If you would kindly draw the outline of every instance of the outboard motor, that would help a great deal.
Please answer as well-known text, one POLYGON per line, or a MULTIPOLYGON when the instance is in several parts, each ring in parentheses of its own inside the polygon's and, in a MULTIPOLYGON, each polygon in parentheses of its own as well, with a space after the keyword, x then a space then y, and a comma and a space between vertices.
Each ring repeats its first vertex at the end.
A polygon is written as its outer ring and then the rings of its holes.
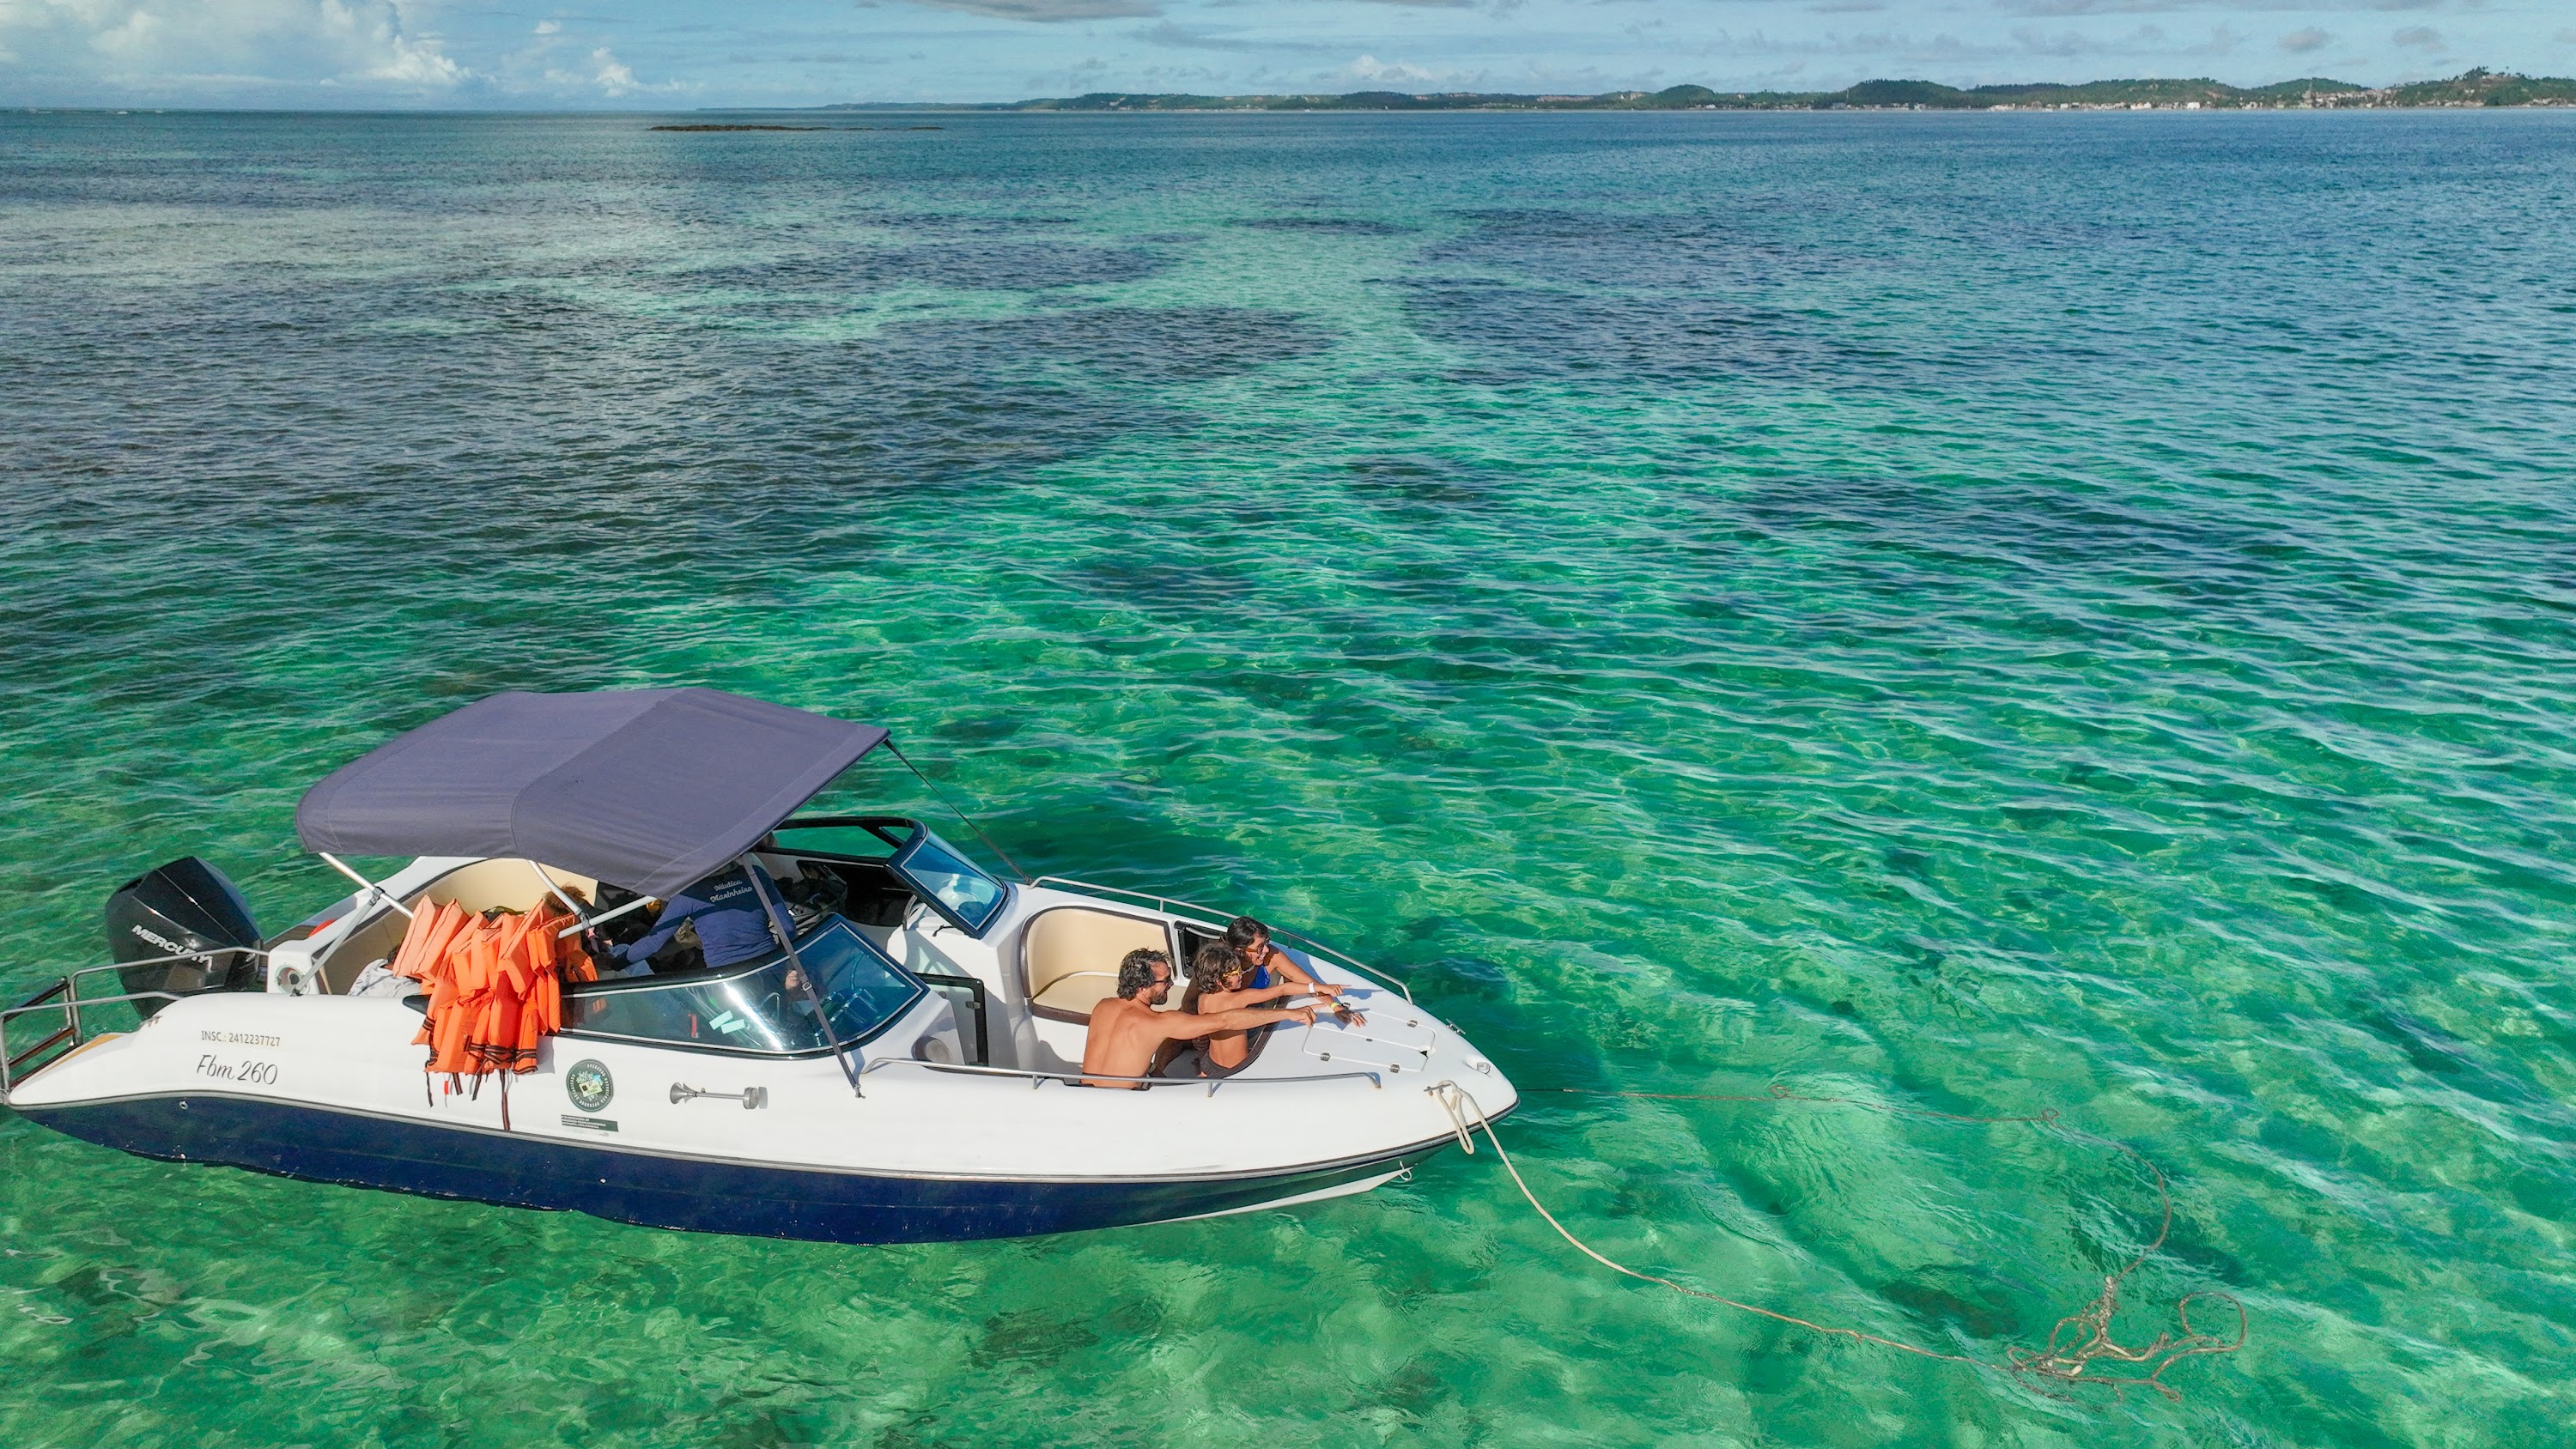
MULTIPOLYGON (((242 894, 220 871, 196 857, 172 861, 125 884, 112 895, 106 907, 106 927, 113 962, 151 961, 119 972, 126 992, 246 989, 256 982, 261 936, 242 894), (173 962, 154 959, 167 957, 187 957, 173 962)), ((146 1018, 167 1003, 150 1000, 131 1003, 146 1018)))

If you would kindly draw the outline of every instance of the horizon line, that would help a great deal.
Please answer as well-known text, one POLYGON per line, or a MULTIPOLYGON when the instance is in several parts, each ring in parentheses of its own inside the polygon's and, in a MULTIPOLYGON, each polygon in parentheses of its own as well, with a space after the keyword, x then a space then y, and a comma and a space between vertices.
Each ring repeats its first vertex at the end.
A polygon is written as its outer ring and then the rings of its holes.
POLYGON ((1103 89, 1078 94, 997 100, 932 99, 709 103, 684 106, 634 106, 592 103, 458 104, 455 100, 292 105, 151 102, 142 100, 61 104, 0 100, 0 113, 145 114, 687 114, 713 112, 806 112, 831 109, 986 111, 1030 110, 1060 103, 1106 98, 1258 102, 1343 101, 1383 95, 1427 102, 1482 100, 1545 105, 1547 109, 1567 110, 1589 103, 1625 104, 1682 90, 1697 90, 1722 99, 1827 98, 1871 87, 1925 87, 1962 95, 1999 91, 2072 91, 2111 86, 2205 86, 2250 95, 2308 81, 2349 94, 2382 94, 2413 87, 2461 83, 2484 79, 2576 88, 2576 79, 2476 66, 2452 75, 2371 84, 2311 73, 2241 86, 2206 76, 2128 76, 2075 81, 2034 80, 1957 84, 1914 77, 1873 77, 1831 89, 1724 88, 1688 81, 1651 89, 1641 85, 1590 92, 1549 91, 1412 90, 1381 86, 1335 92, 1318 89, 1229 93, 1103 89))

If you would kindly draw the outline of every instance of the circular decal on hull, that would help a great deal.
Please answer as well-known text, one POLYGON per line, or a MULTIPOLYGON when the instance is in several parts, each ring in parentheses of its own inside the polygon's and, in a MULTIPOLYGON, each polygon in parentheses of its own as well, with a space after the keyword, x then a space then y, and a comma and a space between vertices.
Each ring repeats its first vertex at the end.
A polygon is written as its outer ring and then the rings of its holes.
POLYGON ((584 1112, 597 1112, 606 1107, 613 1098, 613 1080, 607 1068, 597 1060, 585 1059, 575 1064, 567 1071, 565 1079, 566 1090, 573 1104, 584 1112))

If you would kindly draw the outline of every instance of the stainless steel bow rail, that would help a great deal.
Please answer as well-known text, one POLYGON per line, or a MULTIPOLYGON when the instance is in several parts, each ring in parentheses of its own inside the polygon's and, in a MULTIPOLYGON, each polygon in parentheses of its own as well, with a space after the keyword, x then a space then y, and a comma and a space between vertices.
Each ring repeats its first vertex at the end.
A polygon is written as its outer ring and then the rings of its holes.
MULTIPOLYGON (((83 997, 78 987, 83 978, 99 973, 203 961, 209 953, 198 952, 78 968, 66 973, 0 1013, 0 1096, 5 1096, 17 1079, 52 1063, 93 1039, 82 1018, 82 1008, 148 1000, 176 1001, 183 993, 160 990, 83 997), (63 1024, 31 1045, 13 1052, 8 1043, 8 1027, 19 1017, 59 1012, 63 1024)), ((215 954, 234 954, 234 948, 228 948, 215 954)), ((262 957, 265 952, 239 952, 262 957)))
MULTIPOLYGON (((1121 897, 1141 904, 1148 903, 1163 914, 1178 915, 1186 913, 1203 918, 1196 923, 1221 931, 1225 922, 1245 913, 1221 910, 1206 905, 1152 893, 1049 874, 1030 883, 1037 886, 1057 886, 1121 897)), ((1373 979, 1384 979, 1395 984, 1410 1005, 1415 1002, 1406 983, 1392 972, 1384 973, 1329 945, 1288 929, 1271 927, 1273 940, 1286 940, 1373 979)))

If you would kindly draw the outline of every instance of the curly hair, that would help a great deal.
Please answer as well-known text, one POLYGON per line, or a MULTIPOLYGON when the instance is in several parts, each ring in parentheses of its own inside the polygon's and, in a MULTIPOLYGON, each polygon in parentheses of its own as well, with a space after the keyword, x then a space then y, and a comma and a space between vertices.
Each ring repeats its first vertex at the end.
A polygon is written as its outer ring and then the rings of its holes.
POLYGON ((1120 964, 1117 981, 1117 995, 1122 998, 1133 998, 1156 984, 1155 967, 1159 965, 1168 968, 1171 962, 1165 952, 1140 947, 1126 954, 1120 964))
POLYGON ((1219 943, 1210 943, 1200 947, 1192 959, 1190 974, 1192 989, 1199 993, 1224 990, 1226 976, 1250 970, 1243 955, 1232 947, 1219 943))

